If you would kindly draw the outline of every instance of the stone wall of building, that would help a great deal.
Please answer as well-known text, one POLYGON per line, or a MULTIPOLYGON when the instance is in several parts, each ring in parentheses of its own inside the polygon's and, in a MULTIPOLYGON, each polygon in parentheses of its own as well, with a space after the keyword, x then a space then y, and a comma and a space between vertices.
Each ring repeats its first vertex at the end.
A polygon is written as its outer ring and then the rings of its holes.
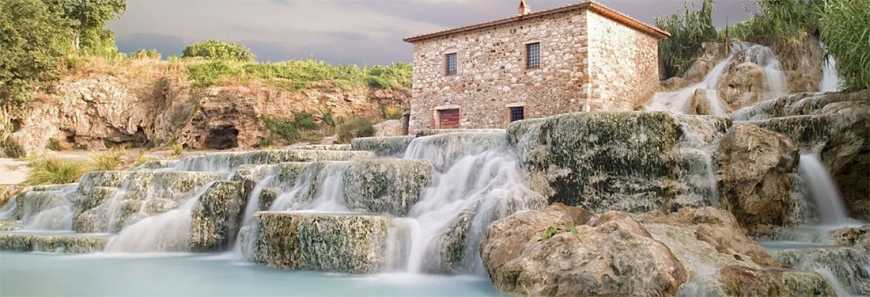
POLYGON ((612 111, 633 110, 637 104, 651 97, 659 83, 658 38, 623 25, 606 17, 590 12, 587 17, 589 36, 590 77, 592 78, 592 86, 589 106, 592 111, 612 111))
POLYGON ((460 128, 505 128, 509 122, 508 106, 524 106, 526 119, 561 113, 581 111, 588 92, 586 21, 586 10, 576 10, 487 28, 415 42, 413 98, 411 102, 410 133, 427 128, 438 128, 437 109, 460 108, 460 128), (526 69, 526 44, 540 42, 540 69, 526 69), (448 53, 457 53, 457 74, 446 76, 446 57, 448 53))
POLYGON ((576 9, 438 37, 414 42, 414 83, 408 132, 413 133, 422 129, 440 129, 438 110, 459 108, 459 128, 505 128, 509 123, 509 107, 523 106, 526 119, 580 111, 596 111, 633 110, 635 103, 652 94, 658 83, 657 38, 629 27, 585 9, 576 9), (526 69, 526 44, 540 42, 540 68, 526 69), (446 54, 457 54, 457 74, 446 75, 446 54))

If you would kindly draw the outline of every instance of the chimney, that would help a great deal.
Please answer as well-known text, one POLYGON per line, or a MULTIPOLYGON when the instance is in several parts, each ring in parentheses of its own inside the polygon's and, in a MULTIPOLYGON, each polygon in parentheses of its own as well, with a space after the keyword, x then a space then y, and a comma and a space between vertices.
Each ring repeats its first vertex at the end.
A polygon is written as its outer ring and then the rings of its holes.
POLYGON ((519 6, 517 16, 522 16, 531 13, 531 9, 529 7, 525 2, 525 0, 521 0, 521 2, 519 6))

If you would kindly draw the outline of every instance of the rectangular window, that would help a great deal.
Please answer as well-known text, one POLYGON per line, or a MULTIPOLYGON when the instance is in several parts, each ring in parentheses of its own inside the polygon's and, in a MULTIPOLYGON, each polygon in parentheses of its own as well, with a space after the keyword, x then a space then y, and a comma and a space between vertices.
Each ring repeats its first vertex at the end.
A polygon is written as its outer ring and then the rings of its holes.
POLYGON ((456 74, 457 70, 457 60, 456 53, 446 54, 446 74, 448 75, 452 75, 456 74))
POLYGON ((511 107, 509 108, 510 114, 510 122, 512 122, 525 119, 524 118, 524 107, 520 106, 521 107, 511 107))
POLYGON ((531 43, 526 45, 527 55, 527 68, 532 69, 540 67, 540 43, 531 43))
POLYGON ((460 128, 460 116, 459 109, 446 109, 442 110, 438 110, 439 120, 439 129, 455 129, 460 128))

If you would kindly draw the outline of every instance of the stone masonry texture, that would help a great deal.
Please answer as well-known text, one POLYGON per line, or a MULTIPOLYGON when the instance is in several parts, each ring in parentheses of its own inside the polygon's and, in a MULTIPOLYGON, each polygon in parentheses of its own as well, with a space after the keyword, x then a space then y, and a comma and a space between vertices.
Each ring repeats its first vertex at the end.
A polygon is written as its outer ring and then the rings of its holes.
POLYGON ((651 95, 658 84, 658 37, 623 24, 589 9, 575 9, 531 17, 517 17, 516 21, 504 22, 471 30, 412 41, 414 45, 414 79, 409 130, 411 134, 423 129, 440 129, 438 110, 459 108, 461 129, 491 128, 505 128, 509 123, 509 107, 524 106, 525 118, 538 118, 565 113, 587 111, 620 111, 633 109, 637 102, 651 95), (526 44, 540 43, 540 67, 528 70, 526 44), (446 55, 456 53, 456 74, 446 75, 446 55))

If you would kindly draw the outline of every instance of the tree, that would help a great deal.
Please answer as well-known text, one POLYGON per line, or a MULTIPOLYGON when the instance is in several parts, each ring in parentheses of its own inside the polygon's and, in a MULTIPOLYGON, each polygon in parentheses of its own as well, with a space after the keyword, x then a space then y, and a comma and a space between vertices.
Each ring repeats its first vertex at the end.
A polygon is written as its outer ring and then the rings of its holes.
POLYGON ((200 57, 212 60, 250 62, 255 60, 255 55, 246 47, 240 44, 223 42, 216 40, 208 40, 208 41, 197 43, 190 45, 183 50, 183 57, 200 57))
POLYGON ((115 48, 114 33, 110 30, 103 28, 106 22, 117 18, 126 11, 126 0, 42 0, 49 6, 52 11, 62 14, 64 18, 68 21, 69 26, 76 32, 76 37, 73 41, 73 46, 77 49, 83 49, 87 52, 92 53, 100 53, 106 50, 115 48))
POLYGON ((59 14, 49 9, 47 5, 41 1, 21 0, 1 0, 0 5, 0 60, 0 99, 6 112, 20 108, 32 100, 37 90, 51 87, 60 77, 60 60, 69 50, 73 34, 67 21, 59 14))

